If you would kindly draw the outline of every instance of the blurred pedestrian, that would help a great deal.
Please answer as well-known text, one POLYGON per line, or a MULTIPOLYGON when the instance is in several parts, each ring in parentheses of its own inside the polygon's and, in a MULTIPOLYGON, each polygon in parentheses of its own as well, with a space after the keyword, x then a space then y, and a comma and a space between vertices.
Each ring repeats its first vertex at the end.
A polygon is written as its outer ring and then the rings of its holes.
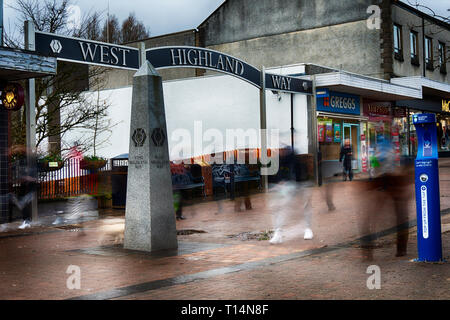
POLYGON ((176 215, 176 219, 178 220, 182 220, 186 219, 183 215, 183 203, 182 198, 183 198, 181 190, 176 190, 173 195, 174 201, 174 207, 176 215))
POLYGON ((319 145, 318 161, 319 165, 319 184, 320 186, 324 184, 325 194, 325 198, 328 209, 329 212, 336 210, 336 208, 333 202, 333 195, 335 183, 333 180, 334 174, 324 172, 322 164, 322 161, 323 157, 327 158, 326 149, 322 153, 322 149, 319 145))
POLYGON ((273 187, 275 195, 271 201, 271 207, 274 226, 275 231, 270 241, 271 244, 281 243, 286 236, 294 237, 299 233, 295 222, 300 220, 297 218, 303 216, 304 232, 304 239, 309 240, 313 238, 313 233, 311 229, 312 209, 312 190, 309 182, 297 183, 295 170, 296 158, 293 151, 289 146, 280 150, 280 167, 276 183, 273 187))
POLYGON ((15 163, 18 176, 18 181, 19 187, 17 196, 11 193, 11 200, 21 212, 22 214, 23 223, 18 227, 21 229, 29 228, 31 223, 32 215, 32 205, 34 197, 36 197, 36 193, 38 184, 37 177, 37 159, 35 154, 22 145, 13 145, 10 150, 10 154, 15 155, 20 154, 21 156, 17 159, 15 163))
POLYGON ((388 141, 384 141, 377 146, 377 166, 374 171, 374 175, 371 180, 362 182, 358 188, 362 200, 360 210, 362 217, 360 225, 362 237, 360 239, 364 259, 372 260, 377 223, 388 220, 388 216, 382 216, 382 214, 393 214, 397 237, 396 246, 396 256, 398 257, 407 255, 407 245, 409 233, 407 223, 409 218, 408 214, 409 202, 413 196, 414 170, 413 161, 408 161, 401 165, 395 158, 395 151, 392 145, 388 141), (393 207, 391 212, 382 209, 380 205, 385 204, 387 199, 391 201, 393 207))
POLYGON ((343 180, 346 181, 347 179, 347 174, 349 179, 351 182, 353 178, 352 163, 353 156, 352 151, 352 147, 349 139, 344 139, 344 144, 341 148, 339 160, 341 163, 343 160, 343 180))

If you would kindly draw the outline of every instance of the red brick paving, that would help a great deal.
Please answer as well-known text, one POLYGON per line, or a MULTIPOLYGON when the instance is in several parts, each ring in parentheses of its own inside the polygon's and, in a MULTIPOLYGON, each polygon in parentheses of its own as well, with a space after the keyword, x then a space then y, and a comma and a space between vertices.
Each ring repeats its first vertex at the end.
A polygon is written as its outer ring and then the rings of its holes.
MULTIPOLYGON (((392 204, 384 193, 363 193, 356 182, 338 182, 335 188, 334 199, 337 211, 328 212, 323 195, 323 188, 315 188, 313 195, 313 230, 315 237, 310 241, 303 240, 302 216, 295 201, 290 208, 276 208, 269 206, 276 198, 276 194, 257 194, 252 197, 253 210, 234 212, 234 203, 228 200, 223 202, 222 211, 218 213, 218 205, 212 201, 187 207, 184 214, 188 219, 177 222, 177 229, 195 229, 207 232, 177 237, 181 241, 227 244, 229 246, 176 256, 149 259, 137 254, 122 256, 88 254, 78 250, 113 244, 123 225, 123 217, 113 216, 95 221, 84 222, 82 229, 73 231, 56 229, 51 227, 27 230, 27 233, 39 231, 44 233, 20 237, 0 237, 0 299, 63 299, 106 291, 122 287, 225 267, 284 255, 309 249, 346 243, 360 237, 361 214, 370 209, 380 216, 376 231, 393 226, 392 204), (244 232, 259 232, 272 229, 272 213, 287 209, 289 215, 288 224, 294 226, 284 244, 270 245, 268 241, 249 240, 244 241, 232 236, 244 232), (66 288, 67 272, 68 265, 76 265, 81 267, 81 290, 70 290, 66 288)), ((417 264, 409 261, 417 256, 415 239, 413 231, 410 237, 408 257, 394 258, 395 248, 392 236, 388 236, 384 247, 375 250, 375 264, 379 264, 382 270, 382 290, 368 290, 364 283, 368 276, 365 272, 368 264, 361 262, 361 252, 359 248, 347 247, 338 250, 297 259, 251 270, 217 276, 207 279, 122 297, 126 299, 351 299, 394 299, 446 299, 450 298, 450 264, 417 264)), ((441 209, 450 208, 450 168, 442 167, 440 171, 441 177, 441 209)), ((449 232, 443 236, 444 254, 448 255, 450 243, 449 232)), ((412 198, 409 204, 410 218, 415 218, 415 205, 412 198)), ((445 216, 442 221, 449 223, 449 216, 445 216)))

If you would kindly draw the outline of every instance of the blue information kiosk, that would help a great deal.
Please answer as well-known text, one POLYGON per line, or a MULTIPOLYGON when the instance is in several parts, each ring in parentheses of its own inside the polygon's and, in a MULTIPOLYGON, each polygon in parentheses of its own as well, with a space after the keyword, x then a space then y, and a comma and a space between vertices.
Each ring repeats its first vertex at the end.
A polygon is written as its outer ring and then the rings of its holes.
POLYGON ((442 261, 442 249, 441 230, 440 207, 439 174, 438 167, 438 153, 437 140, 436 119, 434 114, 415 114, 413 117, 413 122, 416 128, 418 143, 418 147, 417 156, 415 162, 415 192, 416 198, 417 220, 418 258, 416 261, 429 262, 435 262, 442 261))

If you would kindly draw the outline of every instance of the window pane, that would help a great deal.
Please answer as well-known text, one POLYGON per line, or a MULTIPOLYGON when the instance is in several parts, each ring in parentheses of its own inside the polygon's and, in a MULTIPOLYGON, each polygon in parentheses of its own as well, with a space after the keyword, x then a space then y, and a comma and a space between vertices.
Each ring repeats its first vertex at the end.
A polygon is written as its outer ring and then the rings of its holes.
POLYGON ((431 61, 431 55, 432 43, 430 38, 426 37, 425 40, 425 57, 427 62, 431 61))
POLYGON ((442 65, 443 65, 444 62, 445 48, 444 44, 440 43, 439 44, 439 64, 442 65))
POLYGON ((410 43, 411 49, 410 47, 411 56, 415 56, 416 54, 416 37, 415 33, 411 32, 410 35, 410 43))
POLYGON ((400 40, 401 42, 400 32, 400 28, 396 25, 394 25, 394 51, 398 54, 401 48, 401 45, 400 40))

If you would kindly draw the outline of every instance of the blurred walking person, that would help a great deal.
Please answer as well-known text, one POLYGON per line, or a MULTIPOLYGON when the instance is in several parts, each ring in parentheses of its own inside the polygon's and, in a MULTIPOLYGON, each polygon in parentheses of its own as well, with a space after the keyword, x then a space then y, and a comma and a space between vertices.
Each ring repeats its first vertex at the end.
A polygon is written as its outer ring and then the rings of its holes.
POLYGON ((349 180, 352 181, 353 179, 352 162, 353 156, 352 151, 352 147, 349 139, 345 139, 344 144, 341 148, 339 160, 341 163, 343 160, 343 180, 346 181, 348 176, 349 180))
POLYGON ((11 193, 11 200, 21 212, 22 214, 23 223, 18 227, 21 229, 29 228, 31 226, 32 212, 32 206, 33 200, 36 194, 38 184, 37 177, 37 159, 34 153, 28 151, 26 147, 22 145, 16 145, 11 147, 10 154, 19 154, 23 155, 16 161, 19 187, 17 196, 11 193))
POLYGON ((314 236, 311 228, 312 212, 312 203, 311 199, 312 193, 312 189, 309 182, 296 183, 295 165, 296 159, 293 150, 289 147, 280 150, 280 169, 277 178, 277 182, 273 189, 275 193, 270 202, 270 207, 272 211, 273 222, 275 231, 270 241, 271 244, 282 243, 286 237, 293 237, 297 236, 299 232, 298 227, 298 222, 303 223, 304 231, 304 240, 311 240, 314 236))
POLYGON ((361 181, 360 185, 358 189, 361 196, 365 201, 361 203, 360 212, 361 210, 362 218, 360 225, 361 235, 361 246, 363 250, 363 258, 369 261, 373 259, 373 253, 377 222, 385 221, 389 217, 381 215, 393 214, 397 237, 396 246, 396 256, 401 257, 407 255, 407 245, 409 234, 407 223, 409 219, 408 212, 409 202, 412 198, 414 191, 414 168, 413 161, 407 161, 401 165, 395 159, 395 153, 392 145, 388 141, 384 141, 377 146, 378 152, 378 165, 374 170, 374 176, 368 181, 361 181), (387 200, 391 200, 393 206, 392 211, 381 210, 380 205, 385 204, 387 200))

